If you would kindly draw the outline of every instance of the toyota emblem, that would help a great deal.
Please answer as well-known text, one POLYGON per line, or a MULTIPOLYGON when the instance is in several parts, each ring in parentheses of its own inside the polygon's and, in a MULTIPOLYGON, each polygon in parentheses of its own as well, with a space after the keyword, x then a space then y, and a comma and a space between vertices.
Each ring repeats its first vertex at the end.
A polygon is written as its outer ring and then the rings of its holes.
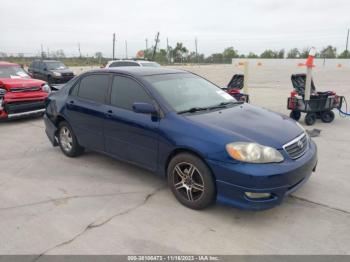
POLYGON ((297 144, 300 149, 303 148, 304 145, 302 141, 300 139, 297 144))

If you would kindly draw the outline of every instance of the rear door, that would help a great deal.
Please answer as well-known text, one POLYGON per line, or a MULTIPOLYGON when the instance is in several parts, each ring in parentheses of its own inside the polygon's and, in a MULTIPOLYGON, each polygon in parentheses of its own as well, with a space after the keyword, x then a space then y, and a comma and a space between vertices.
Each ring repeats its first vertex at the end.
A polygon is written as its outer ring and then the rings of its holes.
POLYGON ((118 75, 114 75, 112 82, 110 100, 110 105, 107 112, 109 116, 105 123, 105 139, 106 149, 108 153, 118 158, 132 162, 151 170, 155 171, 157 166, 158 146, 158 135, 159 119, 147 114, 135 113, 132 109, 133 102, 141 102, 154 103, 153 99, 150 97, 141 84, 134 79, 126 76, 118 75))
POLYGON ((105 151, 103 132, 103 126, 106 115, 106 99, 110 83, 111 75, 104 73, 102 74, 90 74, 81 78, 73 88, 67 100, 67 114, 69 117, 69 121, 77 137, 80 144, 85 147, 98 151, 105 151))

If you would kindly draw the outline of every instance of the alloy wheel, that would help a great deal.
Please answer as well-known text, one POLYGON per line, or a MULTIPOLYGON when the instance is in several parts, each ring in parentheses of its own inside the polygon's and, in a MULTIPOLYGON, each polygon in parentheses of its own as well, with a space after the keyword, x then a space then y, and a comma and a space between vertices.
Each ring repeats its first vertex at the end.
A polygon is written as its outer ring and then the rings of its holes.
POLYGON ((60 142, 64 151, 68 152, 72 150, 73 144, 73 140, 72 135, 69 129, 65 126, 63 126, 60 131, 60 142))
POLYGON ((179 192, 182 197, 189 201, 193 202, 199 200, 202 196, 204 192, 204 180, 201 173, 199 171, 193 164, 183 162, 178 164, 174 167, 173 174, 173 181, 175 190, 179 192))

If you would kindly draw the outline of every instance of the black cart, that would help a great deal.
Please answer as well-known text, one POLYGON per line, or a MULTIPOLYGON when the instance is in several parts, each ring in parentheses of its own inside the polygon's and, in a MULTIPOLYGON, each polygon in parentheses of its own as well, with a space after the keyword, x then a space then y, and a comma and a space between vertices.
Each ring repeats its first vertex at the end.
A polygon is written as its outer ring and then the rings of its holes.
POLYGON ((297 121, 301 118, 301 113, 306 113, 305 120, 306 125, 313 125, 318 118, 322 120, 323 122, 328 123, 332 122, 336 116, 332 110, 336 108, 339 109, 341 108, 344 97, 336 95, 336 93, 332 91, 322 92, 317 92, 314 83, 311 79, 311 93, 310 100, 304 100, 305 90, 306 74, 292 74, 291 79, 294 89, 291 93, 291 95, 288 99, 287 104, 287 108, 291 110, 290 117, 297 121))
POLYGON ((243 101, 249 103, 249 95, 247 94, 241 93, 242 88, 243 90, 244 82, 244 75, 242 74, 235 74, 230 81, 227 86, 227 88, 224 88, 225 91, 239 101, 243 101))

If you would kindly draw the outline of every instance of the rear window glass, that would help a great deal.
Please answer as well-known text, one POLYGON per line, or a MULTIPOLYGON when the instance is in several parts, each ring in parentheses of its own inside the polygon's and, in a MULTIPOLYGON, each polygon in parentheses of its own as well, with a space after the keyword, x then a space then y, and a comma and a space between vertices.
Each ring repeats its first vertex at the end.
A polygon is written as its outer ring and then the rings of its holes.
POLYGON ((86 99, 100 103, 104 103, 108 91, 109 79, 109 75, 108 75, 102 74, 104 75, 90 75, 85 77, 80 81, 79 85, 78 96, 82 98, 86 99))

